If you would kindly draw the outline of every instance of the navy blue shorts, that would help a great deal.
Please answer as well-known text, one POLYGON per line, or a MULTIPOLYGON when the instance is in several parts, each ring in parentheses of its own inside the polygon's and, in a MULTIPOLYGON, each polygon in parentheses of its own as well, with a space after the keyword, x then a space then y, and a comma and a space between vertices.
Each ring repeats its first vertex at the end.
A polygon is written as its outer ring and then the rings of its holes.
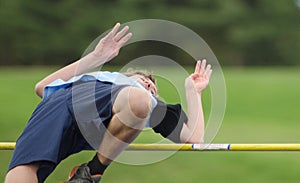
POLYGON ((9 167, 10 170, 17 166, 37 162, 40 164, 37 174, 39 182, 43 182, 61 161, 71 155, 85 149, 93 149, 92 147, 83 136, 77 124, 78 116, 80 112, 85 113, 85 109, 79 112, 77 108, 74 113, 74 102, 77 102, 86 107, 90 105, 96 106, 100 118, 100 122, 104 124, 108 124, 112 116, 112 105, 119 91, 128 85, 115 86, 108 82, 92 81, 86 82, 78 81, 71 86, 58 90, 40 103, 35 110, 32 115, 23 132, 17 141, 9 167), (93 95, 94 99, 93 101, 86 100, 87 95, 93 95), (83 92, 86 91, 92 91, 93 92, 83 92))

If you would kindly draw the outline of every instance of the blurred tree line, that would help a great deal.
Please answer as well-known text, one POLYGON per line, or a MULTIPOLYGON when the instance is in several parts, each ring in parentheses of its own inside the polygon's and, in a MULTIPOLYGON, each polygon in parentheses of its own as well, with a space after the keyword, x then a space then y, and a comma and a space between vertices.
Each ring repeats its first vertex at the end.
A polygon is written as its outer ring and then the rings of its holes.
MULTIPOLYGON (((158 1, 144 0, 66 0, 62 1, 54 0, 0 0, 0 65, 64 65, 80 58, 84 50, 95 38, 118 22, 124 23, 130 21, 141 19, 163 19, 176 22, 190 28, 201 36, 209 45, 222 65, 295 65, 300 64, 300 5, 299 0, 229 0, 225 1, 219 0, 162 0, 158 1)), ((188 58, 183 51, 169 45, 153 42, 151 43, 138 43, 127 46, 122 50, 122 60, 128 60, 141 55, 155 54, 172 57, 182 64, 189 64, 188 58)), ((116 64, 121 62, 112 62, 116 64)))

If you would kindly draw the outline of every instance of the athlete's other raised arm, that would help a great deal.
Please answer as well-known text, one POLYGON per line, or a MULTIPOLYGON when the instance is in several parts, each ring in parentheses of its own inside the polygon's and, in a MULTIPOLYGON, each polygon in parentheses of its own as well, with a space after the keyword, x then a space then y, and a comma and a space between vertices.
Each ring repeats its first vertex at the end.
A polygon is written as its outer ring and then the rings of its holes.
POLYGON ((186 98, 187 102, 188 114, 188 119, 187 123, 184 123, 182 130, 180 134, 180 138, 181 142, 186 143, 204 143, 204 118, 202 105, 202 101, 201 97, 204 90, 208 85, 210 77, 212 72, 210 64, 206 65, 206 59, 197 62, 194 73, 189 76, 185 81, 186 98))
POLYGON ((62 68, 46 77, 37 83, 35 87, 35 90, 38 96, 42 98, 44 89, 47 85, 56 80, 59 79, 66 81, 75 76, 82 74, 103 64, 111 60, 118 55, 120 48, 132 37, 132 33, 126 33, 130 27, 126 26, 121 30, 119 32, 120 24, 121 23, 117 23, 114 27, 106 36, 101 39, 93 51, 88 54, 84 57, 73 63, 62 68))

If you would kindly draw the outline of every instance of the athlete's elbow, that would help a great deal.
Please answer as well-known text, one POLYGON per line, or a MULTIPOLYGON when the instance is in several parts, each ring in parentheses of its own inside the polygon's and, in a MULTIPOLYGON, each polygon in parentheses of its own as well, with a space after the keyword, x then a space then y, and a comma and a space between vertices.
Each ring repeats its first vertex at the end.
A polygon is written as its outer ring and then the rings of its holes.
POLYGON ((204 134, 202 133, 197 132, 194 130, 190 130, 190 134, 188 138, 187 139, 187 143, 195 144, 199 144, 204 143, 204 134))
POLYGON ((202 132, 196 132, 195 130, 188 128, 188 126, 187 125, 183 125, 182 131, 181 131, 180 135, 180 139, 181 143, 182 143, 199 144, 204 143, 204 132, 200 133, 202 132))
POLYGON ((204 143, 204 137, 197 134, 194 134, 190 135, 182 135, 180 139, 181 141, 181 143, 194 144, 200 144, 204 143))
POLYGON ((202 138, 191 138, 185 143, 192 144, 203 144, 204 143, 204 139, 202 138))
POLYGON ((35 91, 37 95, 41 98, 43 97, 43 93, 44 87, 39 81, 35 86, 35 91))

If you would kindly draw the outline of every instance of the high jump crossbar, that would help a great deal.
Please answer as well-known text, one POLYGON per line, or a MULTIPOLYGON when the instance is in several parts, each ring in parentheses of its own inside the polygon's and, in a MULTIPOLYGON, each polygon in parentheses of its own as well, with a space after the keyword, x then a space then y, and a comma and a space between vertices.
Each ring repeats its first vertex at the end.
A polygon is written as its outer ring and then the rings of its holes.
MULTIPOLYGON (((300 151, 300 144, 130 144, 126 150, 129 151, 300 151)), ((14 142, 0 142, 0 150, 13 150, 15 147, 16 143, 14 142)))

